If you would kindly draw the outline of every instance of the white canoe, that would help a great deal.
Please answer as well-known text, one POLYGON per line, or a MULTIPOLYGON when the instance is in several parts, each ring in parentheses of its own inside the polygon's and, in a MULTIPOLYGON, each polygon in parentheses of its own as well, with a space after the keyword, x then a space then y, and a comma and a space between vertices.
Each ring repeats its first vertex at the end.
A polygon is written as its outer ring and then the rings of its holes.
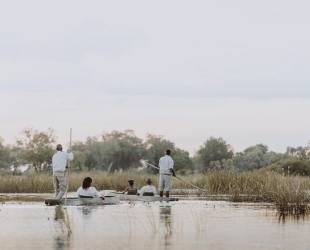
MULTIPOLYGON (((115 196, 108 196, 110 197, 105 197, 105 199, 99 198, 67 198, 66 206, 75 206, 94 205, 116 205, 120 203, 120 201, 119 197, 115 196)), ((59 201, 54 199, 45 199, 45 204, 49 206, 56 205, 65 205, 65 200, 64 198, 60 200, 59 201)))
POLYGON ((165 201, 178 201, 179 199, 180 198, 176 198, 168 197, 170 198, 165 197, 155 196, 139 196, 135 195, 119 194, 114 194, 118 196, 121 201, 141 201, 148 202, 165 201))

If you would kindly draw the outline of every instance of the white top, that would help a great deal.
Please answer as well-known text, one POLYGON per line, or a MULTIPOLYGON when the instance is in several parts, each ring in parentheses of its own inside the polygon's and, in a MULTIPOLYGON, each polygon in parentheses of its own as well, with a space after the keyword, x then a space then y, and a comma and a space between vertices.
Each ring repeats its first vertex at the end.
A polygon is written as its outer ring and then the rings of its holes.
POLYGON ((171 175, 170 169, 173 169, 174 163, 174 162, 170 156, 168 155, 164 155, 166 156, 161 157, 159 161, 159 165, 160 171, 159 169, 160 174, 169 174, 171 175))
POLYGON ((82 195, 83 196, 87 196, 98 197, 98 198, 102 195, 95 189, 97 188, 91 187, 90 187, 86 190, 81 187, 77 190, 77 192, 78 196, 82 195))
POLYGON ((52 162, 53 168, 53 172, 58 171, 65 171, 67 162, 67 160, 73 160, 73 155, 72 153, 68 153, 60 151, 57 151, 57 153, 53 155, 52 162))
POLYGON ((146 192, 152 193, 156 194, 156 188, 154 186, 150 185, 145 185, 147 186, 143 186, 138 192, 141 196, 146 192))

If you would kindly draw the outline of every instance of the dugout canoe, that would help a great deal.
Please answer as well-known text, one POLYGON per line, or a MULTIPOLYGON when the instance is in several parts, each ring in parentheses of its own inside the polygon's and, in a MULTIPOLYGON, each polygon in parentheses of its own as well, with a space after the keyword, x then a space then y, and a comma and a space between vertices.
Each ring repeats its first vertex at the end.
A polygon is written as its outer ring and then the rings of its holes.
MULTIPOLYGON (((66 205, 69 206, 78 206, 97 205, 116 205, 120 203, 120 201, 119 197, 115 196, 106 196, 104 199, 100 198, 67 198, 67 202, 66 205)), ((58 205, 65 205, 65 200, 64 198, 60 200, 50 199, 45 199, 45 204, 49 206, 58 205)))
POLYGON ((122 201, 141 201, 148 202, 165 201, 178 201, 179 199, 180 198, 175 198, 171 197, 167 198, 168 197, 152 196, 142 196, 132 195, 122 194, 118 194, 119 199, 122 201))

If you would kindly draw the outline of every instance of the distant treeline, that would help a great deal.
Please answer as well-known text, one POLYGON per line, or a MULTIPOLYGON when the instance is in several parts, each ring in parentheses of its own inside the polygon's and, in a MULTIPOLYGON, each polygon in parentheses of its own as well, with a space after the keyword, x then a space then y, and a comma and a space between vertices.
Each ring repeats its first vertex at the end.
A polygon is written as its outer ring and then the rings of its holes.
MULTIPOLYGON (((190 173, 199 171, 204 172, 210 169, 234 169, 238 171, 249 171, 263 169, 261 168, 277 171, 286 174, 291 174, 310 175, 309 153, 309 146, 296 148, 288 147, 285 153, 278 153, 270 151, 266 145, 260 144, 249 147, 242 152, 234 152, 233 147, 221 138, 209 137, 192 158, 188 151, 180 149, 172 142, 166 139, 161 135, 147 134, 145 140, 137 137, 132 129, 124 131, 113 131, 109 133, 105 133, 98 137, 87 137, 85 141, 76 141, 72 143, 72 148, 74 155, 74 159, 72 165, 73 170, 79 171, 88 170, 100 170, 108 172, 112 172, 124 170, 139 170, 149 172, 157 172, 151 168, 142 163, 141 159, 145 160, 154 165, 158 165, 159 158, 164 155, 165 149, 170 149, 177 173, 182 174, 190 173)), ((18 174, 18 167, 25 165, 32 167, 37 173, 51 171, 52 157, 55 152, 56 138, 54 129, 50 128, 46 131, 40 131, 31 127, 26 127, 21 134, 21 138, 17 139, 14 145, 5 145, 3 140, 0 136, 0 173, 9 173, 18 174)))

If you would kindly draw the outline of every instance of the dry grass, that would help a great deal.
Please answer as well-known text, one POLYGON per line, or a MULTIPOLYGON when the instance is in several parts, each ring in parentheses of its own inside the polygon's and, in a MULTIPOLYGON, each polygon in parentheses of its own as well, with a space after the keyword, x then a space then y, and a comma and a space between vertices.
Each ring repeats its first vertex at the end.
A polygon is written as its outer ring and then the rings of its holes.
MULTIPOLYGON (((205 174, 197 174, 186 176, 182 176, 183 179, 197 186, 202 189, 208 190, 207 195, 227 195, 230 201, 261 201, 274 202, 278 210, 282 213, 288 213, 292 214, 305 213, 308 209, 307 204, 309 201, 307 190, 310 190, 310 178, 298 176, 285 176, 272 172, 266 172, 258 171, 254 172, 238 173, 234 171, 210 171, 205 174)), ((81 185, 83 178, 90 176, 93 180, 93 186, 100 190, 125 190, 128 179, 134 179, 137 188, 141 188, 145 183, 146 178, 151 177, 153 181, 153 185, 157 187, 158 181, 158 175, 150 176, 146 174, 140 174, 127 172, 110 174, 102 172, 85 172, 81 173, 71 173, 69 189, 70 192, 76 191, 81 185)), ((51 174, 46 174, 26 176, 0 176, 0 193, 53 193, 53 184, 51 174)), ((173 185, 174 190, 173 194, 181 194, 182 190, 191 188, 189 185, 174 178, 173 185)))

